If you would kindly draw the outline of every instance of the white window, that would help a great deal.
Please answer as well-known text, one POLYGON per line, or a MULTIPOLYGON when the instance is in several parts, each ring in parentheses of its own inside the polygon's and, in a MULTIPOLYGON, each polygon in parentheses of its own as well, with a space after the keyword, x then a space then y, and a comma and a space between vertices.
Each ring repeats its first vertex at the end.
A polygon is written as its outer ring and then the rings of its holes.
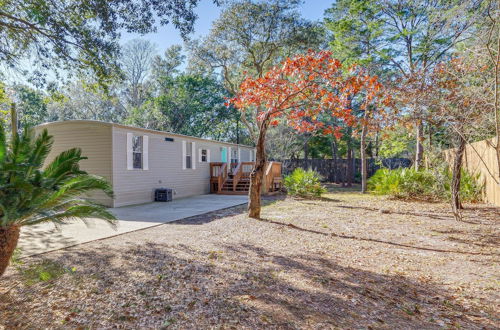
POLYGON ((149 169, 148 158, 148 136, 143 136, 135 135, 132 133, 127 133, 127 169, 129 170, 140 169, 147 170, 149 169))
POLYGON ((133 168, 136 169, 142 169, 143 167, 143 140, 142 136, 133 136, 132 143, 133 168))
POLYGON ((182 141, 182 168, 185 169, 196 169, 196 165, 195 142, 192 142, 182 141))
POLYGON ((191 169, 192 167, 192 142, 187 142, 186 145, 186 150, 185 159, 186 169, 191 169))
POLYGON ((208 153, 207 149, 200 149, 200 162, 208 162, 208 153))

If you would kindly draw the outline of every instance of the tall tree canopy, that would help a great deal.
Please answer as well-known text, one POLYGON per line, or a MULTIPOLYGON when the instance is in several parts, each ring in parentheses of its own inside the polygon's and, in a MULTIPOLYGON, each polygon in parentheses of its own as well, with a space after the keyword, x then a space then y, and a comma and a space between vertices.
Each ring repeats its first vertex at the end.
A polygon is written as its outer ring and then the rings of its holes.
POLYGON ((232 124, 236 115, 235 111, 231 112, 224 105, 225 97, 229 95, 218 81, 210 77, 203 77, 186 74, 180 74, 174 77, 164 76, 158 90, 157 95, 148 99, 143 106, 132 109, 127 122, 134 125, 152 129, 165 130, 177 133, 200 137, 210 137, 223 140, 231 139, 235 130, 232 124))
POLYGON ((379 62, 387 57, 387 42, 384 35, 384 22, 382 16, 381 3, 375 0, 337 0, 325 13, 325 26, 332 36, 330 44, 332 50, 340 60, 347 64, 356 63, 366 66, 379 62))
POLYGON ((194 9, 200 0, 144 0, 140 1, 130 0, 7 0, 0 3, 0 61, 9 66, 19 68, 23 59, 32 58, 38 66, 37 76, 42 79, 48 69, 82 70, 91 69, 99 81, 104 81, 116 73, 116 61, 119 50, 117 41, 121 31, 144 33, 156 31, 157 24, 163 25, 171 23, 180 30, 184 37, 193 30, 193 24, 196 17, 194 9))
MULTIPOLYGON (((207 66, 212 70, 220 71, 226 88, 233 95, 237 93, 240 84, 245 76, 262 77, 266 71, 285 58, 304 51, 310 48, 317 49, 324 40, 321 27, 319 25, 300 18, 300 14, 297 9, 300 1, 296 0, 283 0, 261 1, 240 0, 231 3, 225 7, 219 18, 215 20, 208 36, 190 44, 191 61, 207 66)), ((256 138, 256 126, 252 120, 253 116, 242 117, 254 138, 256 138)))

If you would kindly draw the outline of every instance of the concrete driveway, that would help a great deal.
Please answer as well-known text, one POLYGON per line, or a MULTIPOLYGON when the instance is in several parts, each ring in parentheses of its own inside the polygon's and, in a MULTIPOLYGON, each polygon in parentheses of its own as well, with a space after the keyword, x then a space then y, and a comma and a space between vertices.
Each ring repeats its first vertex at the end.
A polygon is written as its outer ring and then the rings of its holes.
POLYGON ((87 226, 81 220, 62 225, 59 231, 52 223, 47 223, 29 227, 23 227, 18 246, 21 250, 23 256, 30 256, 79 244, 109 237, 174 221, 238 205, 246 203, 248 196, 208 194, 180 199, 165 203, 160 202, 115 208, 109 209, 119 218, 116 230, 111 227, 104 221, 96 219, 87 219, 87 226))

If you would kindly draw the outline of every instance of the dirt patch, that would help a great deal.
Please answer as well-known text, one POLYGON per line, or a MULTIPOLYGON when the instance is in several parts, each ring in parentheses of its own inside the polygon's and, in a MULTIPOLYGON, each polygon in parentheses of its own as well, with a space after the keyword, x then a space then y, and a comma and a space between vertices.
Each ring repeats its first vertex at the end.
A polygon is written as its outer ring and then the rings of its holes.
POLYGON ((246 218, 244 207, 237 207, 51 253, 38 257, 27 258, 22 265, 10 268, 1 280, 0 324, 8 328, 79 327, 102 328, 214 328, 352 328, 496 328, 499 324, 499 259, 500 209, 482 205, 470 207, 463 213, 467 222, 456 222, 445 204, 412 203, 362 195, 352 191, 336 189, 320 200, 281 199, 277 196, 264 208, 262 221, 246 218), (26 269, 48 261, 61 265, 62 275, 46 280, 27 282, 23 275, 26 269))

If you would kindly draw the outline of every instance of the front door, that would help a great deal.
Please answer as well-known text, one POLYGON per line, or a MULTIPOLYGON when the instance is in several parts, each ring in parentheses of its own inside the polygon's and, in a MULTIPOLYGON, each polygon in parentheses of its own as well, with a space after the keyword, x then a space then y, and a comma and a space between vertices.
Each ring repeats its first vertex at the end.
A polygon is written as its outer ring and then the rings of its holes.
POLYGON ((226 163, 227 161, 227 149, 226 147, 222 147, 221 150, 221 162, 226 163))

